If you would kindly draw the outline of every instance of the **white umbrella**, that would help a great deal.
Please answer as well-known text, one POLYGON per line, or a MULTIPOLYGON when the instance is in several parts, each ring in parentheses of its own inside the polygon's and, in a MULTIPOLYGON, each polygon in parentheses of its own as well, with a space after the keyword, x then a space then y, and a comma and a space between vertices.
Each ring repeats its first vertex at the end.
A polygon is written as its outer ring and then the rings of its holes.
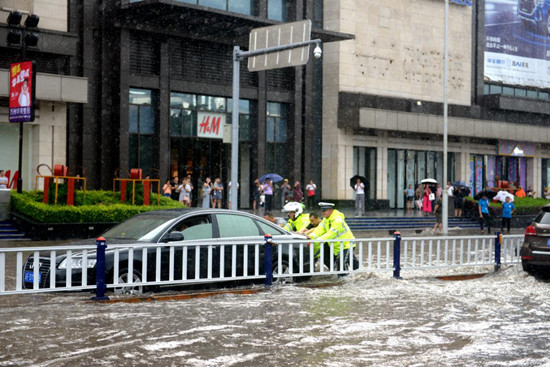
POLYGON ((498 191, 497 195, 492 199, 494 200, 498 200, 502 202, 505 202, 507 197, 509 197, 513 203, 514 199, 514 195, 506 191, 500 190, 502 191, 498 191))
POLYGON ((435 179, 431 178, 427 178, 421 181, 422 184, 428 183, 431 184, 437 184, 437 181, 435 179))

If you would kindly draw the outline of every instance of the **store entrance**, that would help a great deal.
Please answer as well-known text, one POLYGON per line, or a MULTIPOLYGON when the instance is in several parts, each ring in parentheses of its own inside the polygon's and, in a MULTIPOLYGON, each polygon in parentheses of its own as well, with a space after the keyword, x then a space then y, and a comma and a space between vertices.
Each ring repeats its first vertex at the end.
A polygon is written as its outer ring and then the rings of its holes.
POLYGON ((224 145, 222 140, 214 139, 188 138, 172 138, 171 143, 170 172, 173 177, 176 173, 181 180, 186 176, 191 175, 191 181, 193 188, 191 195, 192 206, 196 207, 199 203, 200 199, 200 189, 206 177, 210 177, 213 181, 217 176, 223 180, 225 168, 223 163, 224 151, 224 145))

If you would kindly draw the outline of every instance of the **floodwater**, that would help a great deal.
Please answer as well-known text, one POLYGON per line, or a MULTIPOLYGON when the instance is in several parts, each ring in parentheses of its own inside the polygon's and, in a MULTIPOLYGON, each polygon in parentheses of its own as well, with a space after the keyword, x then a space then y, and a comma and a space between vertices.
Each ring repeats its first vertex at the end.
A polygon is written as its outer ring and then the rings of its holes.
POLYGON ((550 365, 548 330, 550 326, 550 283, 526 275, 519 266, 511 266, 494 273, 487 267, 489 274, 482 278, 462 281, 443 281, 423 271, 403 273, 404 279, 396 280, 389 274, 356 275, 344 279, 328 278, 337 285, 323 288, 310 288, 297 285, 274 286, 268 290, 248 295, 231 294, 205 298, 144 303, 117 303, 111 304, 90 302, 88 293, 0 296, 0 366, 332 366, 533 366, 550 365))

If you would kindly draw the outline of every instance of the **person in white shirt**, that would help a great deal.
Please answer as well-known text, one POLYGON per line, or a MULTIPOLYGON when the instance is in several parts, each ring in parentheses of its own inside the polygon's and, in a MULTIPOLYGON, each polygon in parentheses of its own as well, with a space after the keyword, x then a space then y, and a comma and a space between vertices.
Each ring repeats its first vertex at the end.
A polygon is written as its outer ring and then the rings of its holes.
POLYGON ((365 191, 365 186, 363 182, 358 178, 354 187, 354 189, 356 193, 355 205, 356 209, 356 216, 360 215, 364 216, 365 212, 364 195, 365 191))

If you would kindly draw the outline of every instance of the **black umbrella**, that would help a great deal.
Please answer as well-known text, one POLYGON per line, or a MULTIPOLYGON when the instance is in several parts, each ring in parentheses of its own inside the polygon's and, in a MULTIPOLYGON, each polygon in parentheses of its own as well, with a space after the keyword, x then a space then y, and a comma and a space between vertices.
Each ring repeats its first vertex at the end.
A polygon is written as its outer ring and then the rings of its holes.
POLYGON ((350 177, 350 186, 353 188, 355 188, 355 186, 357 179, 360 179, 361 181, 365 186, 365 188, 366 188, 368 184, 368 180, 366 177, 358 175, 354 175, 351 179, 350 177))
POLYGON ((485 196, 490 200, 497 195, 497 193, 493 191, 489 190, 482 190, 474 196, 475 201, 476 200, 480 200, 483 196, 485 196))

